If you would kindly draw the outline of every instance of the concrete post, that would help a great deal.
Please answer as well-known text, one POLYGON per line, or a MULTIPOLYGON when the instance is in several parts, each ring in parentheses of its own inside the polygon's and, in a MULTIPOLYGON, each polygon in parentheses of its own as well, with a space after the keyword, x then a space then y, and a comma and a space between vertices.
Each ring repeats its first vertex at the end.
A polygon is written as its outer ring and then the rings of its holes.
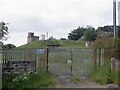
POLYGON ((115 58, 111 58, 111 71, 115 70, 115 58))

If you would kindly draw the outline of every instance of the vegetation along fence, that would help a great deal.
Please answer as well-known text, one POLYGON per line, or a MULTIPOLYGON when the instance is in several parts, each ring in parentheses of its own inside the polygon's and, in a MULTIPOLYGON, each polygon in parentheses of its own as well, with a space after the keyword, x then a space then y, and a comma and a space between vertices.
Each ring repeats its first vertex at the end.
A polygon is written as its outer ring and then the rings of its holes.
POLYGON ((103 66, 104 65, 109 65, 111 67, 111 71, 113 69, 118 70, 119 63, 116 57, 117 53, 116 55, 116 50, 114 49, 77 49, 63 48, 59 48, 54 50, 49 50, 48 59, 48 64, 49 70, 56 74, 57 75, 85 75, 83 76, 87 75, 91 75, 90 74, 93 70, 94 68, 103 66))
POLYGON ((119 63, 120 64, 119 56, 118 53, 118 49, 114 49, 108 48, 106 49, 96 49, 95 52, 97 53, 93 53, 96 55, 94 55, 96 59, 95 64, 96 66, 101 67, 104 65, 109 65, 111 68, 111 70, 119 70, 120 69, 119 65, 120 67, 119 63))

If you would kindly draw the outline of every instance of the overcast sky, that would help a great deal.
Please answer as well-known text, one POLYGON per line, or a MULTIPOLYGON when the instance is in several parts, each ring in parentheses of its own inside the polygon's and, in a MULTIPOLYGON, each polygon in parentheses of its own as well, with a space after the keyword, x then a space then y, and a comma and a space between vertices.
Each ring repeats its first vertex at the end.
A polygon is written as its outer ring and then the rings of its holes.
POLYGON ((91 25, 96 28, 100 26, 109 25, 111 25, 113 21, 112 18, 112 13, 113 9, 112 4, 113 0, 0 0, 0 22, 2 21, 7 22, 9 23, 8 28, 9 26, 9 39, 3 43, 9 43, 19 46, 27 43, 27 36, 28 32, 33 32, 36 34, 35 35, 39 36, 42 34, 46 34, 47 31, 50 37, 51 36, 52 36, 56 38, 62 38, 60 37, 67 38, 68 34, 72 30, 78 27, 79 26, 84 27, 87 25, 91 25))

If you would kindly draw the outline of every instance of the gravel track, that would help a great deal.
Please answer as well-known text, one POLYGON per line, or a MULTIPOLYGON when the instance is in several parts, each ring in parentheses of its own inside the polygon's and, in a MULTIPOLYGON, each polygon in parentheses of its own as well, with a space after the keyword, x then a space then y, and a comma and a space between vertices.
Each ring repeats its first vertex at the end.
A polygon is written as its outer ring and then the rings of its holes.
POLYGON ((58 88, 118 88, 118 86, 113 84, 103 85, 101 85, 97 83, 90 81, 91 80, 87 78, 89 77, 80 78, 80 82, 71 82, 71 78, 70 80, 71 76, 57 76, 58 82, 59 84, 55 87, 58 88))

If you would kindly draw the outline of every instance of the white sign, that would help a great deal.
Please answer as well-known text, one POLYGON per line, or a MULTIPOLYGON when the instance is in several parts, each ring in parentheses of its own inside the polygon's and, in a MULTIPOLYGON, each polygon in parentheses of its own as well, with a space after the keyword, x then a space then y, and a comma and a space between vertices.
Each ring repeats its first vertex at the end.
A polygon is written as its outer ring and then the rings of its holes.
POLYGON ((87 59, 83 60, 83 63, 88 63, 89 61, 90 60, 87 59))
POLYGON ((72 63, 72 60, 67 60, 67 63, 70 64, 72 63))

